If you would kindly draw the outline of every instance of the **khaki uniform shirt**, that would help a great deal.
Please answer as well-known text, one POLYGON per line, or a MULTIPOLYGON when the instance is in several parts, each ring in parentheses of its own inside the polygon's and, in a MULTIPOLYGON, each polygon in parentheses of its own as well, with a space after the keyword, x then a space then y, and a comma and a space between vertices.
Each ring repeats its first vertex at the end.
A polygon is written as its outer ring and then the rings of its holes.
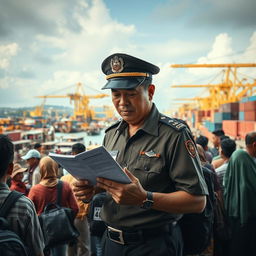
MULTIPOLYGON (((125 167, 139 179, 141 184, 145 190, 155 192, 168 193, 180 190, 196 195, 204 195, 208 193, 194 142, 190 133, 185 125, 160 114, 154 104, 152 111, 142 127, 138 130, 134 136, 129 137, 127 122, 122 121, 107 129, 104 141, 104 146, 115 156, 118 163, 123 167, 125 167)), ((139 206, 123 205, 117 204, 108 194, 101 215, 103 220, 110 226, 121 229, 130 228, 150 228, 171 222, 182 216, 151 209, 147 210, 143 209, 139 206)))

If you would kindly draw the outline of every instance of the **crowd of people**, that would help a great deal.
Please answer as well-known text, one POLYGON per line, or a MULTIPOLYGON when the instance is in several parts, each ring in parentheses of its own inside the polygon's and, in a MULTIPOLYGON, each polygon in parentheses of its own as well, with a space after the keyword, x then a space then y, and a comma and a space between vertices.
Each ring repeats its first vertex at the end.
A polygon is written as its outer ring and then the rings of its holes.
MULTIPOLYGON (((222 130, 213 131, 211 139, 201 135, 195 138, 186 123, 181 120, 167 117, 159 112, 153 101, 155 87, 152 82, 152 77, 159 72, 159 67, 130 55, 117 53, 106 58, 102 64, 102 71, 106 76, 107 82, 103 89, 110 89, 114 106, 122 119, 107 129, 103 144, 120 165, 131 181, 128 185, 97 177, 97 185, 92 185, 86 180, 77 180, 69 174, 64 175, 57 163, 48 156, 42 156, 38 148, 29 150, 22 158, 27 162, 26 168, 14 162, 14 153, 12 141, 6 135, 0 135, 0 206, 11 190, 16 190, 26 195, 19 199, 7 218, 12 229, 20 236, 32 255, 71 256, 93 255, 98 256, 143 256, 147 255, 166 256, 184 256, 182 234, 178 222, 186 213, 200 213, 204 210, 209 192, 204 177, 203 169, 211 173, 214 178, 212 182, 217 202, 221 202, 224 211, 225 227, 229 235, 223 240, 219 235, 217 228, 213 229, 212 238, 207 249, 199 255, 212 256, 233 256, 252 255, 256 248, 256 206, 253 199, 256 194, 256 132, 247 133, 245 140, 246 149, 237 149, 236 142, 224 134, 222 130), (59 245, 45 251, 44 239, 38 218, 47 204, 57 201, 57 183, 60 178, 63 183, 62 205, 73 210, 76 217, 74 223, 80 234, 76 243, 59 245), (211 140, 213 147, 208 146, 211 140)), ((87 150, 83 144, 77 142, 72 149, 72 154, 77 154, 87 150)), ((218 227, 218 219, 216 215, 214 226, 218 227)))

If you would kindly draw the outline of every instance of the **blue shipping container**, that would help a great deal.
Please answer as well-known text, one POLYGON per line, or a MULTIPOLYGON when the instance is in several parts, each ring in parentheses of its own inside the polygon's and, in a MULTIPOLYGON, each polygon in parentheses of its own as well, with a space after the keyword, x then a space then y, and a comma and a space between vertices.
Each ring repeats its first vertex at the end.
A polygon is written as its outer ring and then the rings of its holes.
POLYGON ((244 115, 245 117, 244 113, 245 112, 239 112, 239 120, 244 121, 244 115))
POLYGON ((256 101, 256 95, 253 96, 242 98, 241 102, 244 103, 250 101, 256 101))

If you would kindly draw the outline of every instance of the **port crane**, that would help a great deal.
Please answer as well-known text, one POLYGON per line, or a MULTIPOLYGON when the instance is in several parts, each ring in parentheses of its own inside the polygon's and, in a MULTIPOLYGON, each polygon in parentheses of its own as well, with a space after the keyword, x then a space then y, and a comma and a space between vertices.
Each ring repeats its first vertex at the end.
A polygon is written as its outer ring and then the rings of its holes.
POLYGON ((74 104, 74 114, 73 119, 81 121, 90 122, 93 117, 93 112, 89 106, 89 99, 98 99, 110 96, 107 94, 102 94, 104 93, 93 95, 89 95, 85 94, 82 83, 81 84, 80 82, 76 84, 75 92, 64 95, 53 95, 35 96, 38 98, 43 98, 45 103, 46 98, 69 98, 70 102, 74 104))
POLYGON ((222 104, 239 101, 241 98, 251 96, 255 94, 256 83, 256 79, 251 83, 247 82, 247 79, 238 80, 237 71, 238 68, 252 67, 256 67, 256 63, 234 63, 230 64, 174 64, 170 66, 173 68, 225 68, 225 77, 222 83, 217 84, 195 85, 172 85, 171 88, 207 88, 209 92, 209 96, 204 98, 200 97, 196 97, 188 99, 176 99, 179 100, 189 100, 196 101, 199 110, 204 110, 217 109, 222 104))
POLYGON ((46 98, 44 98, 42 103, 40 103, 42 104, 38 106, 37 105, 35 109, 29 112, 31 117, 43 117, 44 106, 46 101, 46 98))

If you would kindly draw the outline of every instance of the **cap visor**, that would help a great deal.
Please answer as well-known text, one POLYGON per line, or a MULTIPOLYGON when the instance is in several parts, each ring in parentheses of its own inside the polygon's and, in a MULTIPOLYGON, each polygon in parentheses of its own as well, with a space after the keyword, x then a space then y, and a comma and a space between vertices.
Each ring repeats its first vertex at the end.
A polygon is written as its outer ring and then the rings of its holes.
POLYGON ((115 79, 110 79, 105 85, 102 89, 131 89, 135 88, 139 85, 145 80, 146 81, 144 78, 128 78, 130 79, 124 78, 113 78, 115 79))

